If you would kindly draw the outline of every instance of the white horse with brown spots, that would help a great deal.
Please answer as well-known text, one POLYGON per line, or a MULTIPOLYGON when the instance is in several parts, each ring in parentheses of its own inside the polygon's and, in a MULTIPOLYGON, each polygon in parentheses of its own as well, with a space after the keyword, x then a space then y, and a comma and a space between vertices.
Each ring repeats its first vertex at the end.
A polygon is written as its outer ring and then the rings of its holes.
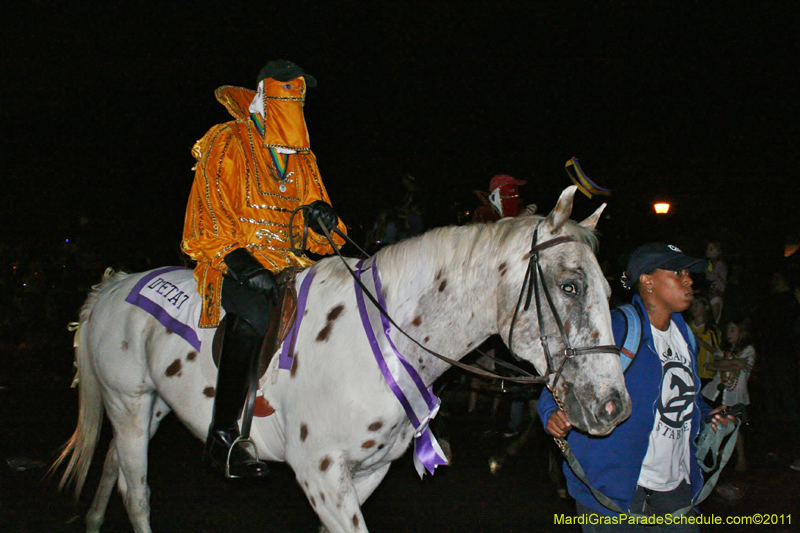
MULTIPOLYGON (((290 368, 282 369, 276 355, 259 383, 265 401, 275 412, 254 419, 252 436, 262 459, 288 462, 323 524, 323 530, 338 533, 367 531, 360 507, 384 478, 391 463, 405 453, 416 432, 376 361, 361 320, 352 278, 339 258, 329 258, 317 263, 290 368)), ((613 345, 608 299, 609 288, 595 257, 593 231, 603 207, 580 224, 569 220, 575 188, 570 186, 547 217, 527 216, 488 224, 439 228, 376 253, 388 315, 424 346, 457 361, 491 335, 499 333, 507 343, 529 263, 532 236, 538 227, 538 241, 557 239, 559 244, 539 251, 544 278, 571 345, 586 346, 613 345)), ((78 494, 85 480, 105 410, 115 430, 98 489, 86 520, 89 533, 99 531, 114 484, 118 485, 135 532, 149 532, 148 442, 163 418, 171 409, 198 438, 204 439, 211 419, 215 376, 206 334, 199 351, 179 335, 172 334, 148 312, 125 301, 127 296, 146 274, 115 274, 94 288, 82 309, 76 356, 80 380, 80 409, 77 428, 58 463, 69 459, 62 483, 74 482, 78 494)), ((575 427, 602 436, 629 415, 630 405, 618 356, 611 352, 567 357, 552 313, 546 308, 540 325, 534 305, 526 310, 520 305, 514 326, 512 351, 542 372, 560 367, 558 394, 575 427), (539 329, 551 338, 552 362, 546 364, 539 329)), ((393 327, 389 339, 429 387, 450 365, 420 348, 393 327)), ((307 270, 297 278, 298 289, 306 278, 307 270)))

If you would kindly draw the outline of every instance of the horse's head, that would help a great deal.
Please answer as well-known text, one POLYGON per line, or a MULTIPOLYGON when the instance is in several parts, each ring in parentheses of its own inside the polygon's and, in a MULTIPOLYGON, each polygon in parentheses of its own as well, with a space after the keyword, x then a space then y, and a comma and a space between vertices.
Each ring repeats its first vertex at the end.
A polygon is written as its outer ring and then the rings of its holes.
POLYGON ((576 186, 564 190, 554 210, 546 217, 523 217, 503 221, 498 224, 501 248, 497 255, 499 280, 498 303, 498 324, 501 335, 514 354, 533 363, 539 373, 549 376, 549 386, 574 427, 596 435, 607 434, 630 414, 631 402, 625 386, 619 355, 615 351, 608 300, 610 289, 594 254, 595 239, 593 231, 605 204, 580 224, 569 220, 576 186))

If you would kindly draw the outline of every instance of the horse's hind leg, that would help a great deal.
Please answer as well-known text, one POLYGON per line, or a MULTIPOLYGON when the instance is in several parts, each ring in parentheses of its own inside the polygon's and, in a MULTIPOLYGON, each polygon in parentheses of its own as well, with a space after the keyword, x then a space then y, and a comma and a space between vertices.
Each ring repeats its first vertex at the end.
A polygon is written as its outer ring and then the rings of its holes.
MULTIPOLYGON (((101 479, 91 506, 86 517, 87 533, 98 533, 103 523, 108 504, 115 485, 119 476, 119 461, 116 448, 116 439, 112 439, 105 459, 101 479)), ((169 413, 171 408, 158 396, 153 409, 150 425, 150 439, 154 435, 161 420, 169 413)))
POLYGON ((147 458, 151 419, 156 396, 153 392, 144 394, 130 395, 116 394, 113 398, 106 396, 106 410, 114 428, 116 456, 119 463, 119 471, 118 486, 135 533, 150 533, 149 517, 150 511, 149 500, 150 490, 147 484, 147 458))
POLYGON ((104 520, 107 507, 113 488, 117 481, 119 473, 119 461, 117 455, 115 444, 115 440, 112 440, 104 463, 101 479, 90 508, 86 517, 87 533, 95 533, 99 532, 104 520))

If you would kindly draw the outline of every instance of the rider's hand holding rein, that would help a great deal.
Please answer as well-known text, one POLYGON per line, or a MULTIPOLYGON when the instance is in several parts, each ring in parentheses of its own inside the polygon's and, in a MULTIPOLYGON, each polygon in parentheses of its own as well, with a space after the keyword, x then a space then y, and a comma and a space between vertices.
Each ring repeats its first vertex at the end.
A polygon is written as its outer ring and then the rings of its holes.
POLYGON ((310 204, 310 208, 307 214, 309 227, 315 232, 320 235, 324 235, 324 231, 320 225, 319 220, 321 220, 327 230, 331 230, 337 226, 338 218, 333 208, 326 202, 322 200, 316 200, 310 204))
POLYGON ((571 429, 571 424, 563 410, 557 408, 550 416, 545 427, 546 431, 555 437, 561 438, 565 437, 571 429))

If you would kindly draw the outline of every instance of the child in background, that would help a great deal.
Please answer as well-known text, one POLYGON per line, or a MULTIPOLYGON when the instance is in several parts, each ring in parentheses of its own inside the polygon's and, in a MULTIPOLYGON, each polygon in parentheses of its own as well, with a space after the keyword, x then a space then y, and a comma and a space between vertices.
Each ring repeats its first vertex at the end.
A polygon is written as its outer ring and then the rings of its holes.
POLYGON ((712 316, 715 324, 719 325, 722 314, 723 297, 726 287, 728 272, 727 264, 722 258, 722 250, 720 242, 712 241, 707 243, 706 257, 709 261, 709 270, 706 274, 706 280, 708 281, 710 290, 710 302, 712 310, 712 316))
POLYGON ((705 387, 714 377, 715 372, 706 367, 707 363, 711 363, 715 360, 716 354, 720 347, 721 333, 715 324, 711 314, 711 305, 706 297, 695 297, 688 312, 689 316, 687 321, 698 342, 699 349, 697 358, 701 383, 705 387))
MULTIPOLYGON (((717 353, 715 361, 706 365, 708 369, 717 371, 711 382, 703 388, 702 394, 716 405, 732 406, 738 404, 749 405, 750 400, 747 386, 747 382, 755 362, 756 352, 754 347, 751 343, 749 321, 745 320, 729 321, 726 328, 724 350, 717 353)), ((740 430, 736 444, 737 456, 736 472, 743 472, 747 470, 744 448, 743 434, 740 430)))

